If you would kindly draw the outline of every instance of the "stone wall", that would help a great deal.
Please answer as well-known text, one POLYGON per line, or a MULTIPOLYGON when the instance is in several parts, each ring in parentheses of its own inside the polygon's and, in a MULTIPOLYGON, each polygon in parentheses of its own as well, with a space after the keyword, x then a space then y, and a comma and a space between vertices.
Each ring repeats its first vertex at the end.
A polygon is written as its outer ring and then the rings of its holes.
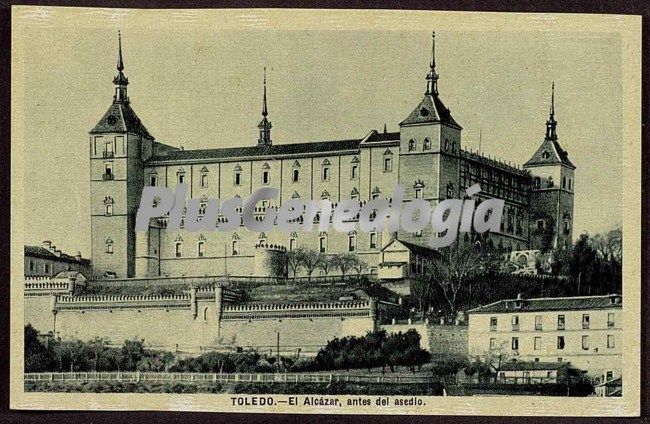
POLYGON ((400 332, 404 333, 410 329, 414 329, 420 334, 421 338, 420 345, 431 353, 433 359, 462 358, 467 358, 468 354, 467 326, 443 325, 433 325, 425 323, 407 323, 405 324, 399 324, 383 325, 380 327, 390 333, 396 333, 400 332))

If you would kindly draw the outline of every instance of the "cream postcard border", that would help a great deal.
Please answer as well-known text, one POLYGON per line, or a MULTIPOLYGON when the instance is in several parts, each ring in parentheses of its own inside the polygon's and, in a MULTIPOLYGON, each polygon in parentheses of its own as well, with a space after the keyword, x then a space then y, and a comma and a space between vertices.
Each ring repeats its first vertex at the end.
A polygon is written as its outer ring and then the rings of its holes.
MULTIPOLYGON (((309 413, 444 415, 541 415, 564 416, 639 416, 640 408, 641 171, 641 16, 616 15, 495 13, 374 10, 200 9, 172 10, 111 9, 33 6, 12 6, 11 127, 11 242, 10 405, 11 409, 50 410, 146 410, 309 413), (456 31, 597 32, 615 32, 620 34, 622 46, 623 121, 624 199, 623 229, 624 233, 623 294, 624 335, 629 347, 623 351, 623 396, 618 398, 514 397, 422 397, 427 405, 418 407, 346 407, 331 409, 304 406, 288 408, 276 407, 233 407, 228 394, 138 394, 26 393, 23 388, 23 245, 24 213, 23 179, 26 163, 24 119, 23 37, 28 37, 30 26, 73 26, 79 28, 99 27, 127 29, 136 25, 140 27, 193 28, 206 30, 269 29, 286 30, 335 30, 456 31)), ((336 396, 342 400, 353 396, 336 396)))

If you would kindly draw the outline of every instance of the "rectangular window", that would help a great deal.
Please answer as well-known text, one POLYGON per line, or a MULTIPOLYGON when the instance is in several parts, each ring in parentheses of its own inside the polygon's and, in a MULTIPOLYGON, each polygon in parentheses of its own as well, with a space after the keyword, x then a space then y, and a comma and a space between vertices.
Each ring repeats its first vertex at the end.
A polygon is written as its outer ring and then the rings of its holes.
POLYGON ((112 162, 105 162, 105 174, 108 175, 112 175, 112 162))
POLYGON ((185 174, 181 173, 179 174, 178 175, 178 182, 179 184, 183 184, 185 181, 185 174))
POLYGON ((198 245, 198 257, 204 257, 205 252, 204 249, 204 242, 199 242, 198 245))
POLYGON ((113 245, 112 243, 108 243, 106 246, 106 253, 112 254, 113 252, 113 245))
POLYGON ((613 378, 613 372, 611 371, 607 371, 606 374, 606 381, 611 381, 613 378))
POLYGON ((386 172, 392 172, 392 160, 390 157, 386 157, 384 158, 383 167, 383 171, 386 172))
POLYGON ((47 262, 44 266, 45 273, 48 274, 50 273, 50 266, 47 262))
POLYGON ((113 204, 110 203, 105 205, 106 208, 105 213, 106 216, 110 216, 113 215, 113 204))
POLYGON ((370 249, 376 249, 377 245, 377 234, 375 233, 370 233, 370 249))
POLYGON ((125 140, 126 139, 122 136, 116 136, 115 140, 117 146, 120 146, 121 153, 122 155, 126 155, 125 140))
POLYGON ((491 349, 495 349, 496 347, 496 339, 494 338, 490 338, 489 343, 489 348, 491 349))
POLYGON ((565 315, 558 315, 557 326, 558 330, 564 330, 565 328, 565 315))
POLYGON ((497 329, 497 317, 491 317, 490 320, 490 331, 496 331, 497 329))
POLYGON ((321 253, 327 252, 326 251, 327 245, 326 238, 324 237, 320 237, 319 240, 319 249, 321 253))
POLYGON ((200 185, 203 189, 204 188, 208 187, 208 175, 206 174, 201 174, 200 179, 200 185))
POLYGON ((583 314, 582 319, 582 328, 585 329, 589 329, 590 323, 590 316, 587 314, 583 314))
POLYGON ((422 189, 420 188, 416 188, 415 191, 415 198, 418 199, 422 199, 422 189))
POLYGON ((518 350, 518 337, 512 337, 512 350, 518 350))
POLYGON ((565 341, 564 336, 558 336, 557 339, 557 349, 561 349, 560 350, 564 349, 565 345, 565 341))
POLYGON ((157 177, 153 175, 151 176, 150 177, 150 186, 154 187, 155 186, 157 185, 157 177))
POLYGON ((608 328, 612 328, 615 327, 615 313, 611 312, 613 313, 608 313, 607 322, 607 326, 608 328))
POLYGON ((543 219, 539 219, 538 221, 537 219, 537 229, 540 230, 544 230, 544 221, 543 219))
POLYGON ((29 269, 30 271, 34 271, 34 263, 35 262, 31 261, 29 263, 29 269))
POLYGON ((358 165, 352 165, 351 170, 351 179, 356 179, 358 176, 358 165))
POLYGON ((240 186, 241 184, 241 172, 235 172, 234 177, 234 185, 236 186, 240 186))
POLYGON ((584 350, 588 350, 589 348, 589 336, 587 335, 583 335, 582 338, 582 349, 584 350))
POLYGON ((299 180, 299 171, 298 169, 294 169, 293 172, 292 181, 294 182, 298 182, 299 180))
POLYGON ((289 242, 289 250, 292 251, 295 249, 296 245, 296 240, 295 238, 291 238, 289 242))
POLYGON ((265 184, 269 184, 270 180, 269 171, 263 171, 262 178, 262 183, 265 184))
POLYGON ((518 331, 519 329, 519 319, 518 315, 513 315, 511 321, 512 327, 512 331, 518 331))
POLYGON ((542 322, 542 316, 540 315, 536 316, 535 317, 535 329, 536 331, 540 331, 543 329, 542 322))
POLYGON ((322 181, 328 181, 329 179, 329 167, 323 167, 322 169, 322 173, 321 178, 322 176, 322 181))
POLYGON ((541 350, 541 337, 534 337, 534 350, 541 350))
POLYGON ((610 348, 614 348, 615 346, 615 336, 613 335, 607 335, 607 347, 610 348))
POLYGON ((356 249, 356 236, 349 236, 349 240, 348 247, 349 252, 354 252, 356 249))
POLYGON ((237 256, 239 253, 238 246, 238 242, 237 240, 233 240, 232 243, 232 256, 237 256))
POLYGON ((175 256, 178 258, 182 257, 182 244, 180 243, 176 243, 175 248, 175 256))

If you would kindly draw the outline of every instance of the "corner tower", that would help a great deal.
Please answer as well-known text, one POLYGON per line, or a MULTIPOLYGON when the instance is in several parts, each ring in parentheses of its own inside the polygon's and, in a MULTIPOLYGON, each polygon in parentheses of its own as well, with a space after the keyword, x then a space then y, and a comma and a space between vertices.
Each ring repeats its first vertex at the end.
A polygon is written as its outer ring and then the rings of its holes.
POLYGON ((553 248, 563 248, 569 246, 572 242, 574 198, 574 190, 575 186, 574 173, 576 168, 568 158, 568 153, 559 145, 556 129, 558 123, 555 119, 554 98, 554 83, 553 83, 549 118, 546 123, 546 135, 540 146, 531 158, 522 166, 530 172, 533 178, 533 187, 531 193, 531 211, 530 248, 546 250, 553 248))
POLYGON ((91 242, 93 273, 94 277, 101 277, 107 273, 113 273, 118 277, 133 277, 135 270, 135 216, 139 203, 143 185, 143 162, 151 156, 154 138, 147 130, 131 107, 127 89, 129 82, 123 72, 124 66, 120 34, 118 37, 117 74, 113 80, 115 91, 112 103, 104 115, 89 133, 90 151, 91 225, 91 242))
MULTIPOLYGON (((427 86, 423 99, 400 125, 400 135, 399 184, 405 187, 405 200, 417 198, 428 200, 434 207, 439 201, 452 197, 457 197, 460 171, 461 127, 455 120, 440 98, 438 88, 438 75, 436 71, 435 52, 435 32, 432 33, 432 43, 431 60, 426 78, 427 86)), ((431 229, 428 225, 420 235, 408 233, 400 234, 400 239, 423 245, 428 245, 431 229)))

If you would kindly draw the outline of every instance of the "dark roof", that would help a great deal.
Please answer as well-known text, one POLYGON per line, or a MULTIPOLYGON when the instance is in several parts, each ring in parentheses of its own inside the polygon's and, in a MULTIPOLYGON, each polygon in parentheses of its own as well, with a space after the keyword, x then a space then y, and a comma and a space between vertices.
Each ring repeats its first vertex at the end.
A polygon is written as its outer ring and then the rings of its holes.
POLYGON ((90 132, 92 134, 100 133, 123 132, 129 132, 141 135, 149 138, 153 138, 132 109, 129 103, 114 101, 101 119, 90 132))
POLYGON ((370 135, 365 141, 367 143, 377 142, 394 141, 400 141, 400 132, 381 133, 373 131, 370 135))
MULTIPOLYGON (((389 246, 395 241, 397 241, 406 247, 410 252, 418 254, 427 257, 436 257, 440 254, 437 251, 428 247, 419 245, 401 240, 402 239, 395 239, 383 248, 382 250, 386 249, 389 246)), ((390 262, 385 262, 388 263, 390 262)))
POLYGON ((461 149, 460 154, 463 158, 470 162, 476 162, 484 165, 490 167, 494 168, 514 174, 525 177, 531 176, 527 170, 520 169, 495 159, 489 158, 477 153, 461 149))
POLYGON ((80 264, 86 266, 90 264, 90 262, 88 259, 84 259, 78 260, 73 256, 63 253, 58 256, 54 253, 45 248, 38 246, 24 246, 24 256, 29 257, 47 259, 55 261, 63 262, 80 264))
POLYGON ((534 362, 514 361, 510 361, 505 363, 500 367, 499 371, 532 371, 553 370, 557 370, 561 369, 570 365, 570 362, 534 362))
POLYGON ((563 164, 573 169, 576 168, 568 158, 568 153, 564 151, 557 140, 553 140, 546 138, 531 158, 523 165, 526 166, 559 164, 563 164), (548 153, 546 158, 544 156, 544 150, 548 153))
POLYGON ((580 310, 603 309, 615 307, 622 308, 622 297, 619 295, 602 295, 600 296, 566 297, 550 298, 524 299, 514 299, 502 300, 483 306, 469 310, 470 313, 491 313, 514 312, 550 311, 573 310, 580 310), (614 297, 621 297, 621 301, 618 303, 611 302, 614 297), (517 301, 522 302, 520 307, 514 306, 517 301))
POLYGON ((378 265, 381 267, 382 266, 390 266, 388 267, 397 266, 401 266, 406 264, 406 262, 394 261, 384 261, 386 262, 382 262, 378 265))
POLYGON ((622 384, 622 379, 621 377, 617 377, 617 378, 610 380, 604 382, 597 385, 596 387, 614 387, 621 386, 622 384))
POLYGON ((189 160, 216 160, 241 157, 264 156, 277 156, 295 154, 315 153, 334 152, 346 150, 358 150, 361 139, 354 139, 350 140, 326 141, 288 144, 266 145, 258 145, 254 146, 195 150, 174 150, 154 156, 148 162, 169 162, 189 160))
POLYGON ((460 125, 455 121, 451 115, 450 110, 445 107, 438 95, 434 95, 426 94, 420 103, 408 116, 400 125, 414 124, 431 123, 439 122, 461 129, 460 125))

